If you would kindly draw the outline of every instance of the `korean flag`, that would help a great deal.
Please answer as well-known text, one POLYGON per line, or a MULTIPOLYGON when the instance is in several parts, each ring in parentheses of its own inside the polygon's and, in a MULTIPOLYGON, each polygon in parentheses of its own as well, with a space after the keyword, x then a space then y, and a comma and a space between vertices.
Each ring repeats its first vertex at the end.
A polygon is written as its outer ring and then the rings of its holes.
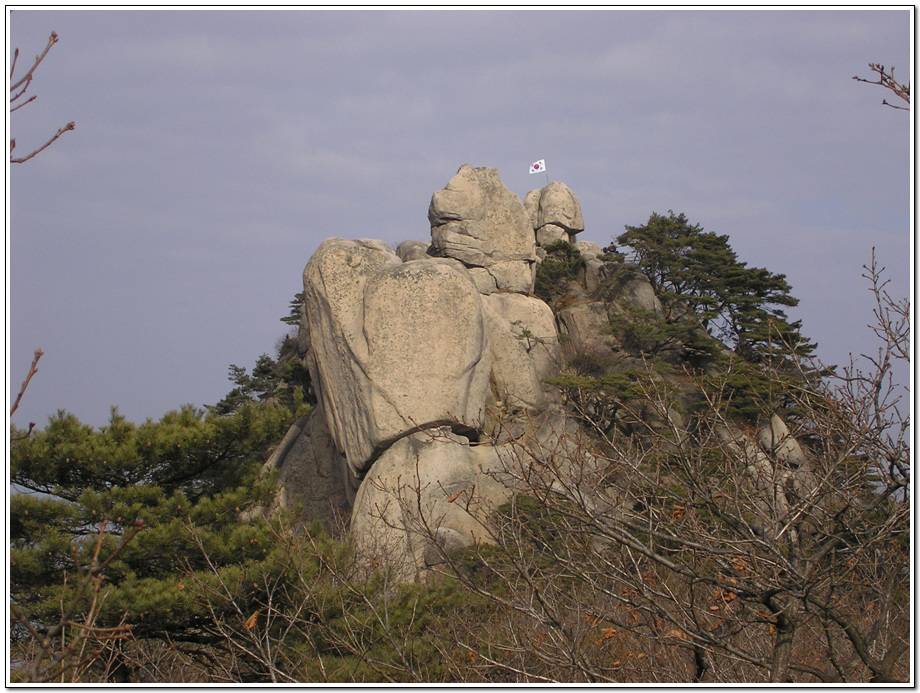
POLYGON ((530 174, 540 173, 546 171, 546 167, 545 160, 541 159, 533 163, 530 167, 530 174))

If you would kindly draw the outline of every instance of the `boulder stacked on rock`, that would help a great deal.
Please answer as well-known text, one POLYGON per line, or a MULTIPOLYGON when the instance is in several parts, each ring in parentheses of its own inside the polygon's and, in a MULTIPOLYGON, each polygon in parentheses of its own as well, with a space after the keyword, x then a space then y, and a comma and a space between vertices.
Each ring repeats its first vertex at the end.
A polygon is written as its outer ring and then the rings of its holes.
POLYGON ((536 242, 543 247, 559 241, 574 243, 576 235, 584 230, 584 223, 579 202, 572 191, 562 182, 551 182, 542 189, 531 191, 525 198, 524 205, 536 235, 536 242))
POLYGON ((505 290, 526 294, 532 293, 536 258, 534 233, 527 213, 519 198, 507 190, 499 178, 497 170, 489 168, 473 168, 465 163, 443 189, 433 194, 428 213, 432 233, 431 254, 435 256, 455 258, 468 267, 482 293, 505 290))

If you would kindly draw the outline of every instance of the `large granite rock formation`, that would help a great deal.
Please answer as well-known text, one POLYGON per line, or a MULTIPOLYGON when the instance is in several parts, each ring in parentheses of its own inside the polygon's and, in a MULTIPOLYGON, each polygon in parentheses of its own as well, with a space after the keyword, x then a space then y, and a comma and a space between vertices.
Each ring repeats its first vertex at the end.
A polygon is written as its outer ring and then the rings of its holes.
POLYGON ((501 183, 496 170, 463 165, 443 190, 434 193, 429 207, 432 242, 404 241, 395 251, 381 241, 333 238, 321 243, 303 272, 304 300, 298 344, 318 401, 316 409, 294 426, 266 466, 278 470, 281 484, 275 507, 301 507, 303 521, 347 515, 358 546, 365 551, 382 550, 392 564, 400 563, 405 578, 433 563, 438 552, 485 539, 484 515, 509 498, 514 485, 500 483, 501 469, 513 457, 508 450, 525 438, 542 441, 550 428, 567 426, 557 389, 546 382, 560 373, 561 355, 555 318, 549 306, 532 294, 537 245, 533 220, 519 199, 501 183), (410 517, 421 510, 437 525, 437 546, 426 545, 410 529, 410 517), (470 498, 457 503, 455 493, 467 488, 470 498))
MULTIPOLYGON (((343 517, 348 521, 358 550, 389 566, 407 581, 442 561, 445 552, 489 539, 488 515, 515 494, 517 478, 547 470, 564 475, 566 460, 579 456, 595 463, 576 419, 566 413, 566 399, 552 381, 586 367, 615 372, 642 367, 642 360, 624 353, 621 335, 611 326, 635 315, 661 317, 664 309, 647 279, 620 256, 583 241, 575 245, 583 261, 581 275, 561 288, 553 308, 533 294, 535 269, 547 244, 572 241, 584 228, 579 202, 566 186, 558 182, 527 194, 525 205, 502 184, 495 170, 463 165, 443 190, 433 193, 430 206, 431 241, 403 241, 395 251, 382 241, 332 238, 321 244, 303 271, 304 300, 298 346, 318 400, 316 408, 293 426, 266 466, 278 471, 281 484, 274 507, 301 508, 303 522, 343 517)), ((777 418, 751 437, 732 430, 725 433, 752 461, 755 472, 775 458, 804 467, 804 454, 777 418)), ((678 430, 686 424, 676 408, 666 424, 678 430)))

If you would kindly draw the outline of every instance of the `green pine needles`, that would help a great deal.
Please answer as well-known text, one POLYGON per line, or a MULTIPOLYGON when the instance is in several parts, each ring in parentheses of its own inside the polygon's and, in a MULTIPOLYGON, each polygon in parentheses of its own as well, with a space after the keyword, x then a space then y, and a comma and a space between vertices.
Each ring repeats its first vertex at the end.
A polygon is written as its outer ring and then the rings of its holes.
POLYGON ((258 474, 268 447, 280 439, 298 413, 279 406, 252 403, 225 417, 188 406, 137 426, 128 422, 114 409, 108 426, 97 429, 81 424, 73 415, 61 412, 43 429, 10 450, 11 482, 18 491, 10 495, 10 597, 30 621, 54 622, 79 566, 89 566, 100 526, 106 526, 101 555, 113 554, 122 536, 139 526, 144 528, 108 567, 98 624, 113 627, 126 617, 134 626, 135 636, 162 634, 180 638, 195 626, 192 611, 176 577, 185 570, 212 572, 203 556, 219 567, 263 559, 268 542, 264 527, 239 521, 247 509, 271 497, 271 480, 258 474), (201 547, 189 542, 188 527, 203 527, 201 547))
POLYGON ((653 213, 645 225, 628 227, 615 241, 632 249, 632 258, 649 280, 666 309, 689 306, 709 333, 751 363, 775 363, 784 359, 807 357, 817 347, 801 335, 801 321, 790 321, 783 309, 798 304, 784 275, 771 273, 767 269, 750 267, 739 259, 728 243, 728 236, 704 231, 700 225, 690 223, 685 215, 669 211, 667 216, 653 213))

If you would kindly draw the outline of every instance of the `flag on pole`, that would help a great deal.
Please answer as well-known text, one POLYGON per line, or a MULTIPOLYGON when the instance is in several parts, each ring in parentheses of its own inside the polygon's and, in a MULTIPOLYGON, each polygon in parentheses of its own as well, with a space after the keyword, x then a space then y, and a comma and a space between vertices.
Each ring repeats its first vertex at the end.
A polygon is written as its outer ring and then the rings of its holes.
POLYGON ((546 167, 545 160, 541 159, 533 163, 530 167, 530 174, 533 174, 546 171, 546 167))

